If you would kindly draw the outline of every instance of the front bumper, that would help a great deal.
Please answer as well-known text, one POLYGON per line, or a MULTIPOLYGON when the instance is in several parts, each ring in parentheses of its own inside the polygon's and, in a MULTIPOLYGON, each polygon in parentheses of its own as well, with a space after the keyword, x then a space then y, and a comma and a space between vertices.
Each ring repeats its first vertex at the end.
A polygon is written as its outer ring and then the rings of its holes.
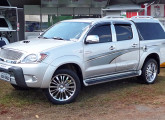
POLYGON ((12 84, 19 85, 17 86, 23 87, 40 88, 44 79, 45 73, 46 72, 49 65, 45 63, 41 62, 43 63, 33 64, 9 64, 4 62, 0 62, 0 72, 2 72, 10 74, 10 80, 6 82, 10 82, 12 84))
POLYGON ((14 76, 10 78, 10 82, 13 84, 15 84, 21 87, 27 87, 27 85, 25 81, 25 78, 24 77, 22 68, 18 67, 12 67, 6 68, 2 68, 2 65, 0 68, 0 72, 4 72, 9 74, 14 76))

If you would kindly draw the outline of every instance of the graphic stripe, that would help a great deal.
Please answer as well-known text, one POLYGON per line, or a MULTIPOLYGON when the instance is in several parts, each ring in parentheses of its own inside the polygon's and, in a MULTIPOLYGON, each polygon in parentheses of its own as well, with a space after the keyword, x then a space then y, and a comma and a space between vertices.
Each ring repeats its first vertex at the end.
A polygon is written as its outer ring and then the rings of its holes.
POLYGON ((138 50, 140 49, 138 48, 129 48, 131 49, 119 50, 117 51, 104 53, 97 55, 91 57, 86 61, 89 66, 93 66, 104 65, 112 63, 115 59, 124 54, 138 50))

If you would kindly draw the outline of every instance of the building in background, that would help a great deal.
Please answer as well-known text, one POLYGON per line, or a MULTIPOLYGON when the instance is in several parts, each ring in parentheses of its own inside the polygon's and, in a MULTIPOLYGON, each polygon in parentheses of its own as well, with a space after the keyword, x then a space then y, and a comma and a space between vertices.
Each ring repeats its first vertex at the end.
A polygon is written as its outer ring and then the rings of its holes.
POLYGON ((146 15, 151 15, 154 17, 159 18, 164 24, 164 7, 165 1, 163 0, 7 0, 10 2, 11 6, 15 6, 20 8, 24 8, 24 16, 20 19, 23 19, 25 22, 24 28, 25 32, 25 39, 30 38, 36 36, 38 36, 40 32, 45 30, 53 24, 54 24, 59 21, 67 19, 82 18, 87 18, 91 17, 95 18, 100 17, 106 15, 118 16, 119 15, 126 15, 127 17, 131 17, 139 14, 140 15, 145 15, 146 12, 148 14, 146 15), (148 6, 146 8, 144 4, 148 6))

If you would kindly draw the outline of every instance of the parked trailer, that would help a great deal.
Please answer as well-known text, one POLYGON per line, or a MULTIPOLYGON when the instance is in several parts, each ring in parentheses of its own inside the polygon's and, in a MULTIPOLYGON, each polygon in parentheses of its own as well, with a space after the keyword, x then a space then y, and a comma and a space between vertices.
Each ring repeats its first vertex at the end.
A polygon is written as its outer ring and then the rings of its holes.
POLYGON ((7 44, 14 42, 19 41, 19 30, 18 15, 18 8, 16 7, 12 7, 0 6, 0 47, 1 47, 7 44))

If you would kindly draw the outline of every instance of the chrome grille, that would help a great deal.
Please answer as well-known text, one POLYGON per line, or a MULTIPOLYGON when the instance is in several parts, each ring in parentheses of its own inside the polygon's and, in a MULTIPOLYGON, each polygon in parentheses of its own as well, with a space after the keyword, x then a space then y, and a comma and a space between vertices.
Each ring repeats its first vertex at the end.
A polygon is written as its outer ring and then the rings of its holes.
POLYGON ((16 51, 5 49, 1 49, 0 54, 0 58, 11 60, 19 60, 23 54, 23 53, 16 51))

